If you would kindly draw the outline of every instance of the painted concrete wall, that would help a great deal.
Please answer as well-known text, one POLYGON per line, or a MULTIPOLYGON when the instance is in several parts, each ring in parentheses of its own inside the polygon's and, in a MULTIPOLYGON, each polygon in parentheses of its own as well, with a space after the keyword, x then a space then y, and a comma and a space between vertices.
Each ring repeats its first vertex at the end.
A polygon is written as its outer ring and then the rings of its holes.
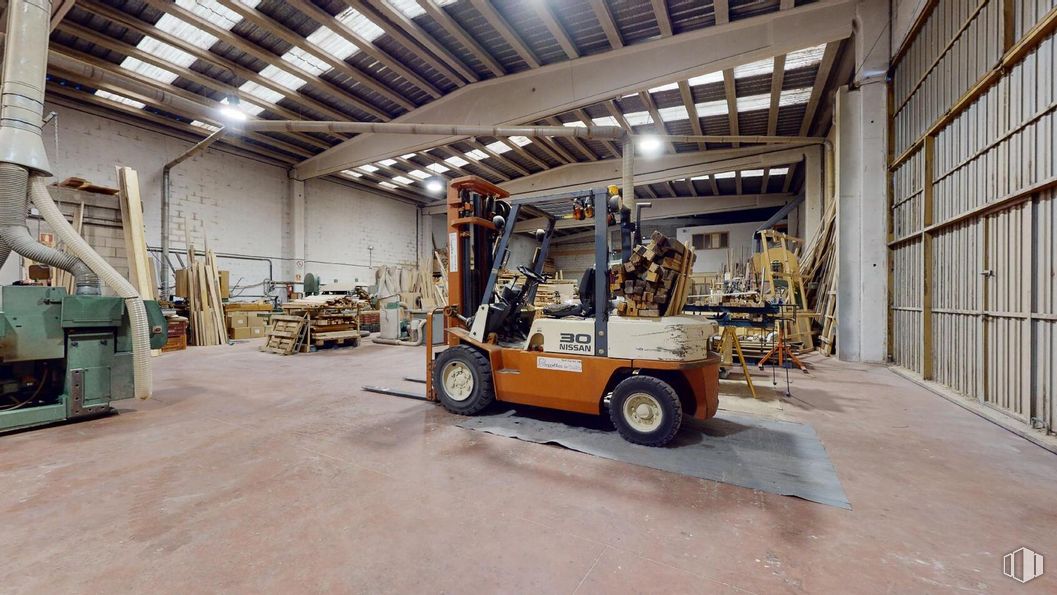
POLYGON ((693 273, 718 273, 723 271, 728 262, 728 251, 730 261, 736 263, 744 263, 750 258, 753 252, 753 241, 754 233, 764 222, 756 222, 732 224, 688 227, 679 228, 676 236, 679 241, 685 243, 691 243, 693 234, 720 232, 728 232, 728 249, 715 249, 697 250, 693 273))
MULTIPOLYGON (((200 250, 206 243, 217 252, 265 259, 256 261, 219 257, 220 267, 231 271, 232 283, 255 284, 268 277, 270 261, 274 280, 283 280, 294 271, 293 227, 286 169, 213 148, 181 164, 172 173, 172 251, 184 252, 187 238, 200 250)), ((372 277, 367 265, 415 263, 419 239, 416 235, 417 207, 381 195, 326 180, 313 180, 305 184, 305 272, 317 273, 325 280, 350 281, 372 277), (365 248, 374 245, 373 255, 365 248)), ((75 175, 105 186, 118 186, 115 165, 129 166, 138 170, 148 246, 160 247, 161 169, 165 163, 191 146, 190 142, 116 119, 105 118, 63 105, 48 104, 45 111, 57 111, 58 139, 51 125, 45 130, 45 142, 56 181, 75 175)), ((2 282, 9 283, 17 277, 17 267, 4 266, 2 282)), ((246 293, 260 293, 258 288, 246 293)))

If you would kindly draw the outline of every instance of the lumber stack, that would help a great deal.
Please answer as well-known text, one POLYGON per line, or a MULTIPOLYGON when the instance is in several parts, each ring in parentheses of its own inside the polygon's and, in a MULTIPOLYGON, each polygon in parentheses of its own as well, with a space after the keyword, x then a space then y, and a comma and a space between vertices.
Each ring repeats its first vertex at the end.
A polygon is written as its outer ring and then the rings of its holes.
POLYGON ((357 346, 361 336, 361 323, 360 316, 363 305, 362 301, 350 296, 338 295, 309 296, 283 304, 284 315, 302 318, 307 325, 307 334, 301 346, 301 351, 309 351, 312 346, 317 347, 332 345, 344 345, 357 346))
POLYGON ((191 335, 191 345, 202 346, 226 344, 228 340, 221 294, 221 283, 215 253, 207 249, 205 259, 197 259, 195 249, 192 244, 187 251, 187 286, 188 293, 187 304, 191 335))
POLYGON ((695 257, 693 248, 654 230, 648 244, 635 246, 628 261, 612 266, 610 273, 610 288, 614 295, 623 296, 626 300, 618 304, 618 314, 628 317, 674 315, 681 313, 686 302, 689 286, 689 277, 695 257))

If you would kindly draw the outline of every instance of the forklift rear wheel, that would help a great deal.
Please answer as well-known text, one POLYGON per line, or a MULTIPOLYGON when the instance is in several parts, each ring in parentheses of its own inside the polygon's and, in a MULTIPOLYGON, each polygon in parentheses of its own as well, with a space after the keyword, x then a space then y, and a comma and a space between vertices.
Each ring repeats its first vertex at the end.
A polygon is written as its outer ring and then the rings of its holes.
POLYGON ((615 386, 609 409, 612 422, 623 438, 630 442, 648 446, 664 446, 674 438, 681 426, 683 413, 681 403, 677 393, 671 385, 664 381, 654 377, 638 375, 629 377, 615 386))
POLYGON ((434 364, 434 382, 440 402, 450 412, 463 415, 474 415, 490 405, 495 399, 490 363, 487 357, 479 351, 466 345, 458 345, 439 353, 434 364))

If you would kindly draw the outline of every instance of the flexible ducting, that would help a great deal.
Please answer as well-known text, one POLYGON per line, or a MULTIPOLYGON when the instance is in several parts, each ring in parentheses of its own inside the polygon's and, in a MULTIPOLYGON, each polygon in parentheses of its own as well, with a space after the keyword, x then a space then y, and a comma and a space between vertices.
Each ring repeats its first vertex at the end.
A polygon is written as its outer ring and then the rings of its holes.
POLYGON ((136 398, 145 399, 150 396, 152 381, 149 329, 149 324, 144 303, 137 289, 97 253, 89 245, 73 228, 52 199, 42 178, 35 175, 31 180, 30 194, 33 202, 45 220, 70 251, 79 258, 124 300, 128 310, 132 335, 135 394, 136 398))
POLYGON ((29 173, 24 167, 10 163, 0 163, 0 240, 11 250, 31 260, 47 264, 69 272, 74 276, 77 286, 77 293, 84 295, 99 295, 99 280, 89 267, 75 257, 40 243, 32 237, 26 224, 27 210, 27 188, 29 173))

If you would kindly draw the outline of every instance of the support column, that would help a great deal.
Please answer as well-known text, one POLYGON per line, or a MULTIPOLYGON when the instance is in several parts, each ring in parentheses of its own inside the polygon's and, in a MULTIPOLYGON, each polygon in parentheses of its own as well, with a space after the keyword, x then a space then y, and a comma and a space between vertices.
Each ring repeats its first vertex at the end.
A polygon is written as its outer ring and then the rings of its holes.
POLYGON ((283 281, 303 281, 305 270, 304 262, 305 258, 305 181, 289 177, 288 184, 288 201, 290 216, 290 228, 289 232, 291 248, 286 260, 281 268, 284 272, 283 281))
POLYGON ((800 232, 805 244, 809 244, 818 233, 821 226, 824 210, 824 197, 822 145, 807 148, 805 152, 805 183, 804 187, 805 201, 801 213, 803 217, 800 223, 800 232))
POLYGON ((888 21, 887 3, 861 2, 857 10, 855 43, 856 75, 852 85, 840 88, 837 95, 838 253, 838 312, 837 349, 840 359, 848 361, 883 362, 887 359, 887 317, 888 267, 886 194, 887 182, 887 91, 884 83, 890 52, 888 37, 884 29, 888 21))

